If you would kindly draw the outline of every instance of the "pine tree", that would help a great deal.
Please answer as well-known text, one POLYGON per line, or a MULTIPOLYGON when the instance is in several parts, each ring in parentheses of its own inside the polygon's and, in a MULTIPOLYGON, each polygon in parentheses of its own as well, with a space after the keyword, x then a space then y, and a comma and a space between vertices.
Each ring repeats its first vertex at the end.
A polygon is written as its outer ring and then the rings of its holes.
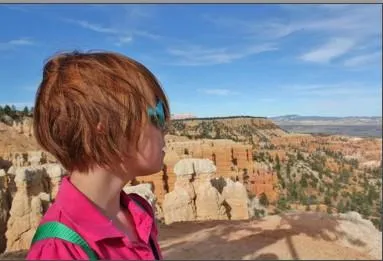
POLYGON ((27 106, 25 106, 23 110, 23 115, 26 116, 29 114, 29 110, 27 106))
POLYGON ((11 107, 9 105, 5 105, 4 109, 3 110, 6 115, 10 116, 12 111, 11 107))

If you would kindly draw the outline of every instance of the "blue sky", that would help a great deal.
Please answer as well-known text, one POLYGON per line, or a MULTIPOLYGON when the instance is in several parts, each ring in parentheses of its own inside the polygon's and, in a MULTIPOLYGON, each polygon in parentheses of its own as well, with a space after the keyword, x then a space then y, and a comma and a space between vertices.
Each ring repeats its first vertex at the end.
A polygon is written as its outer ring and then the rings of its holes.
POLYGON ((189 113, 199 117, 213 116, 246 115, 269 117, 290 114, 330 116, 382 116, 382 10, 380 5, 321 5, 229 4, 177 5, 167 4, 153 5, 145 4, 105 5, 87 4, 65 5, 10 5, 0 4, 0 22, 1 26, 0 43, 0 104, 14 104, 19 107, 33 105, 35 92, 41 79, 43 62, 56 52, 77 50, 108 50, 120 52, 143 63, 156 74, 169 97, 172 113, 177 114, 189 113))

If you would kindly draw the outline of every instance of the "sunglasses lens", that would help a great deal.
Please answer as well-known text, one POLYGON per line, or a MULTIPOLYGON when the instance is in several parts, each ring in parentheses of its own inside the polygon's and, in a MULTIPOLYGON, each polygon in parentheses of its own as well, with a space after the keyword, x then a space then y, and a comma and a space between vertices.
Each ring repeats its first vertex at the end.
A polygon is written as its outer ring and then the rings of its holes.
POLYGON ((162 102, 158 100, 155 110, 151 108, 148 109, 148 113, 150 117, 151 122, 156 126, 161 129, 164 129, 165 127, 165 117, 164 106, 162 102))
POLYGON ((163 103, 160 100, 157 104, 156 109, 157 115, 159 119, 159 121, 161 125, 162 128, 165 124, 165 115, 163 103))

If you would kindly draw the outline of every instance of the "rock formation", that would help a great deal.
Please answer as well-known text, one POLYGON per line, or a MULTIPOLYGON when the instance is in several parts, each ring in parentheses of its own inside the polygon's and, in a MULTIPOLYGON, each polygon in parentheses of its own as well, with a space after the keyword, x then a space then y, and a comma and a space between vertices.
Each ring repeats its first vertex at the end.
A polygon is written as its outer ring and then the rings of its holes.
POLYGON ((228 214, 229 208, 224 198, 217 189, 213 186, 211 181, 216 171, 216 168, 211 160, 187 158, 181 160, 175 165, 174 170, 177 176, 175 187, 173 191, 165 195, 165 199, 163 203, 163 207, 165 218, 165 223, 169 224, 170 223, 180 221, 203 220, 223 220, 228 219, 228 214))
POLYGON ((6 242, 5 234, 7 229, 7 220, 8 222, 10 204, 9 200, 9 194, 7 188, 7 176, 4 170, 0 169, 0 252, 2 252, 5 250, 6 246, 5 242, 6 242))
POLYGON ((152 185, 149 183, 141 183, 143 184, 133 185, 135 186, 127 185, 122 189, 128 194, 131 193, 135 193, 139 195, 145 199, 154 207, 156 202, 156 197, 152 190, 152 185))
POLYGON ((230 208, 222 195, 218 191, 215 187, 212 186, 211 181, 213 177, 212 173, 201 173, 196 175, 195 181, 192 183, 195 189, 196 197, 195 203, 196 207, 196 220, 225 220, 229 219, 228 214, 230 208))
POLYGON ((52 199, 56 196, 59 184, 65 173, 64 169, 59 164, 46 164, 32 167, 33 166, 15 168, 10 169, 8 176, 13 178, 8 179, 13 181, 16 189, 9 187, 10 195, 12 203, 9 213, 9 219, 7 223, 7 230, 5 234, 7 239, 7 251, 10 251, 28 248, 34 233, 43 215, 49 206, 52 199))
POLYGON ((28 168, 25 167, 16 169, 15 181, 17 192, 15 193, 10 211, 10 215, 7 226, 6 239, 7 237, 7 251, 13 251, 21 249, 27 249, 29 246, 34 233, 44 212, 42 201, 50 202, 50 196, 44 192, 47 187, 46 173, 43 168, 28 168))
POLYGON ((21 121, 20 122, 14 121, 13 121, 12 125, 13 129, 17 131, 17 133, 22 134, 28 137, 32 137, 33 135, 33 127, 32 118, 26 117, 21 121))
POLYGON ((229 216, 231 220, 240 220, 247 219, 250 217, 249 213, 248 200, 249 200, 246 188, 243 184, 237 181, 235 182, 230 179, 225 180, 226 185, 224 186, 222 191, 222 195, 227 204, 230 208, 229 216))
POLYGON ((177 179, 175 183, 174 190, 166 194, 163 202, 162 207, 164 215, 164 220, 167 225, 173 222, 192 221, 196 219, 195 201, 195 193, 193 185, 191 184, 192 178, 192 174, 187 175, 183 175, 177 176, 177 179))

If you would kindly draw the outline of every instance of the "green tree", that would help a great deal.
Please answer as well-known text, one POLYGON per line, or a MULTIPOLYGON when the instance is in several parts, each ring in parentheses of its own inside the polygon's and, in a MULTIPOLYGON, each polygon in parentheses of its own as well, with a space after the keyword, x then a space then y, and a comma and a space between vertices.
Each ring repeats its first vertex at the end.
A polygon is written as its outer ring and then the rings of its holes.
POLYGON ((289 183, 291 184, 291 187, 288 192, 289 192, 290 195, 293 200, 297 200, 298 198, 298 193, 297 189, 298 190, 295 182, 291 183, 293 184, 289 183))
POLYGON ((269 201, 265 193, 262 193, 260 196, 259 202, 264 206, 268 206, 269 205, 269 201))
POLYGON ((367 204, 365 203, 360 206, 360 210, 359 210, 362 215, 366 218, 370 216, 372 212, 371 209, 371 207, 367 204))
POLYGON ((288 205, 288 200, 286 198, 282 197, 277 201, 277 208, 282 209, 280 210, 285 210, 290 208, 289 203, 288 205))
POLYGON ((328 206, 331 205, 331 200, 330 196, 326 195, 325 195, 324 199, 324 203, 328 206))
POLYGON ((26 116, 29 114, 29 110, 27 106, 25 106, 23 110, 23 115, 26 116))
POLYGON ((249 177, 247 168, 244 168, 243 171, 242 176, 243 182, 246 186, 248 184, 250 176, 249 177))
POLYGON ((351 174, 347 171, 344 169, 343 169, 340 175, 340 182, 344 183, 345 184, 349 184, 349 179, 351 176, 351 174))
POLYGON ((268 161, 272 163, 273 163, 273 159, 269 153, 267 153, 268 157, 268 161))
POLYGON ((342 200, 340 200, 337 205, 337 208, 338 212, 343 213, 346 211, 345 206, 342 200))
POLYGON ((375 200, 379 199, 379 194, 375 189, 373 186, 369 186, 368 192, 367 195, 367 200, 370 205, 372 205, 374 201, 375 200))
POLYGON ((275 159, 276 163, 275 166, 275 170, 278 172, 280 172, 281 168, 280 161, 278 154, 276 156, 276 161, 275 159))
POLYGON ((336 200, 338 196, 338 192, 337 191, 333 191, 332 194, 333 199, 336 200))
POLYGON ((304 158, 301 152, 299 150, 297 153, 297 160, 304 161, 304 158))
POLYGON ((347 200, 345 204, 345 212, 351 211, 351 204, 349 200, 347 200))
POLYGON ((6 115, 10 116, 12 111, 11 107, 9 105, 5 105, 4 110, 3 110, 6 115))
POLYGON ((301 192, 299 196, 300 200, 303 205, 307 205, 309 202, 309 200, 307 196, 302 192, 301 192))
POLYGON ((286 174, 289 180, 291 180, 291 167, 288 161, 286 168, 286 174))
POLYGON ((278 178, 280 181, 280 183, 283 189, 287 188, 286 187, 286 184, 284 180, 280 178, 279 179, 279 175, 278 178))
POLYGON ((320 170, 318 173, 320 181, 321 180, 323 180, 323 174, 320 170))
POLYGON ((307 188, 308 186, 307 177, 306 179, 306 174, 303 174, 300 181, 300 185, 304 188, 307 188))
POLYGON ((331 177, 331 173, 329 169, 327 168, 325 168, 324 173, 325 176, 330 177, 331 177))
POLYGON ((382 219, 380 218, 376 219, 373 219, 371 220, 375 227, 380 231, 382 231, 382 219))

